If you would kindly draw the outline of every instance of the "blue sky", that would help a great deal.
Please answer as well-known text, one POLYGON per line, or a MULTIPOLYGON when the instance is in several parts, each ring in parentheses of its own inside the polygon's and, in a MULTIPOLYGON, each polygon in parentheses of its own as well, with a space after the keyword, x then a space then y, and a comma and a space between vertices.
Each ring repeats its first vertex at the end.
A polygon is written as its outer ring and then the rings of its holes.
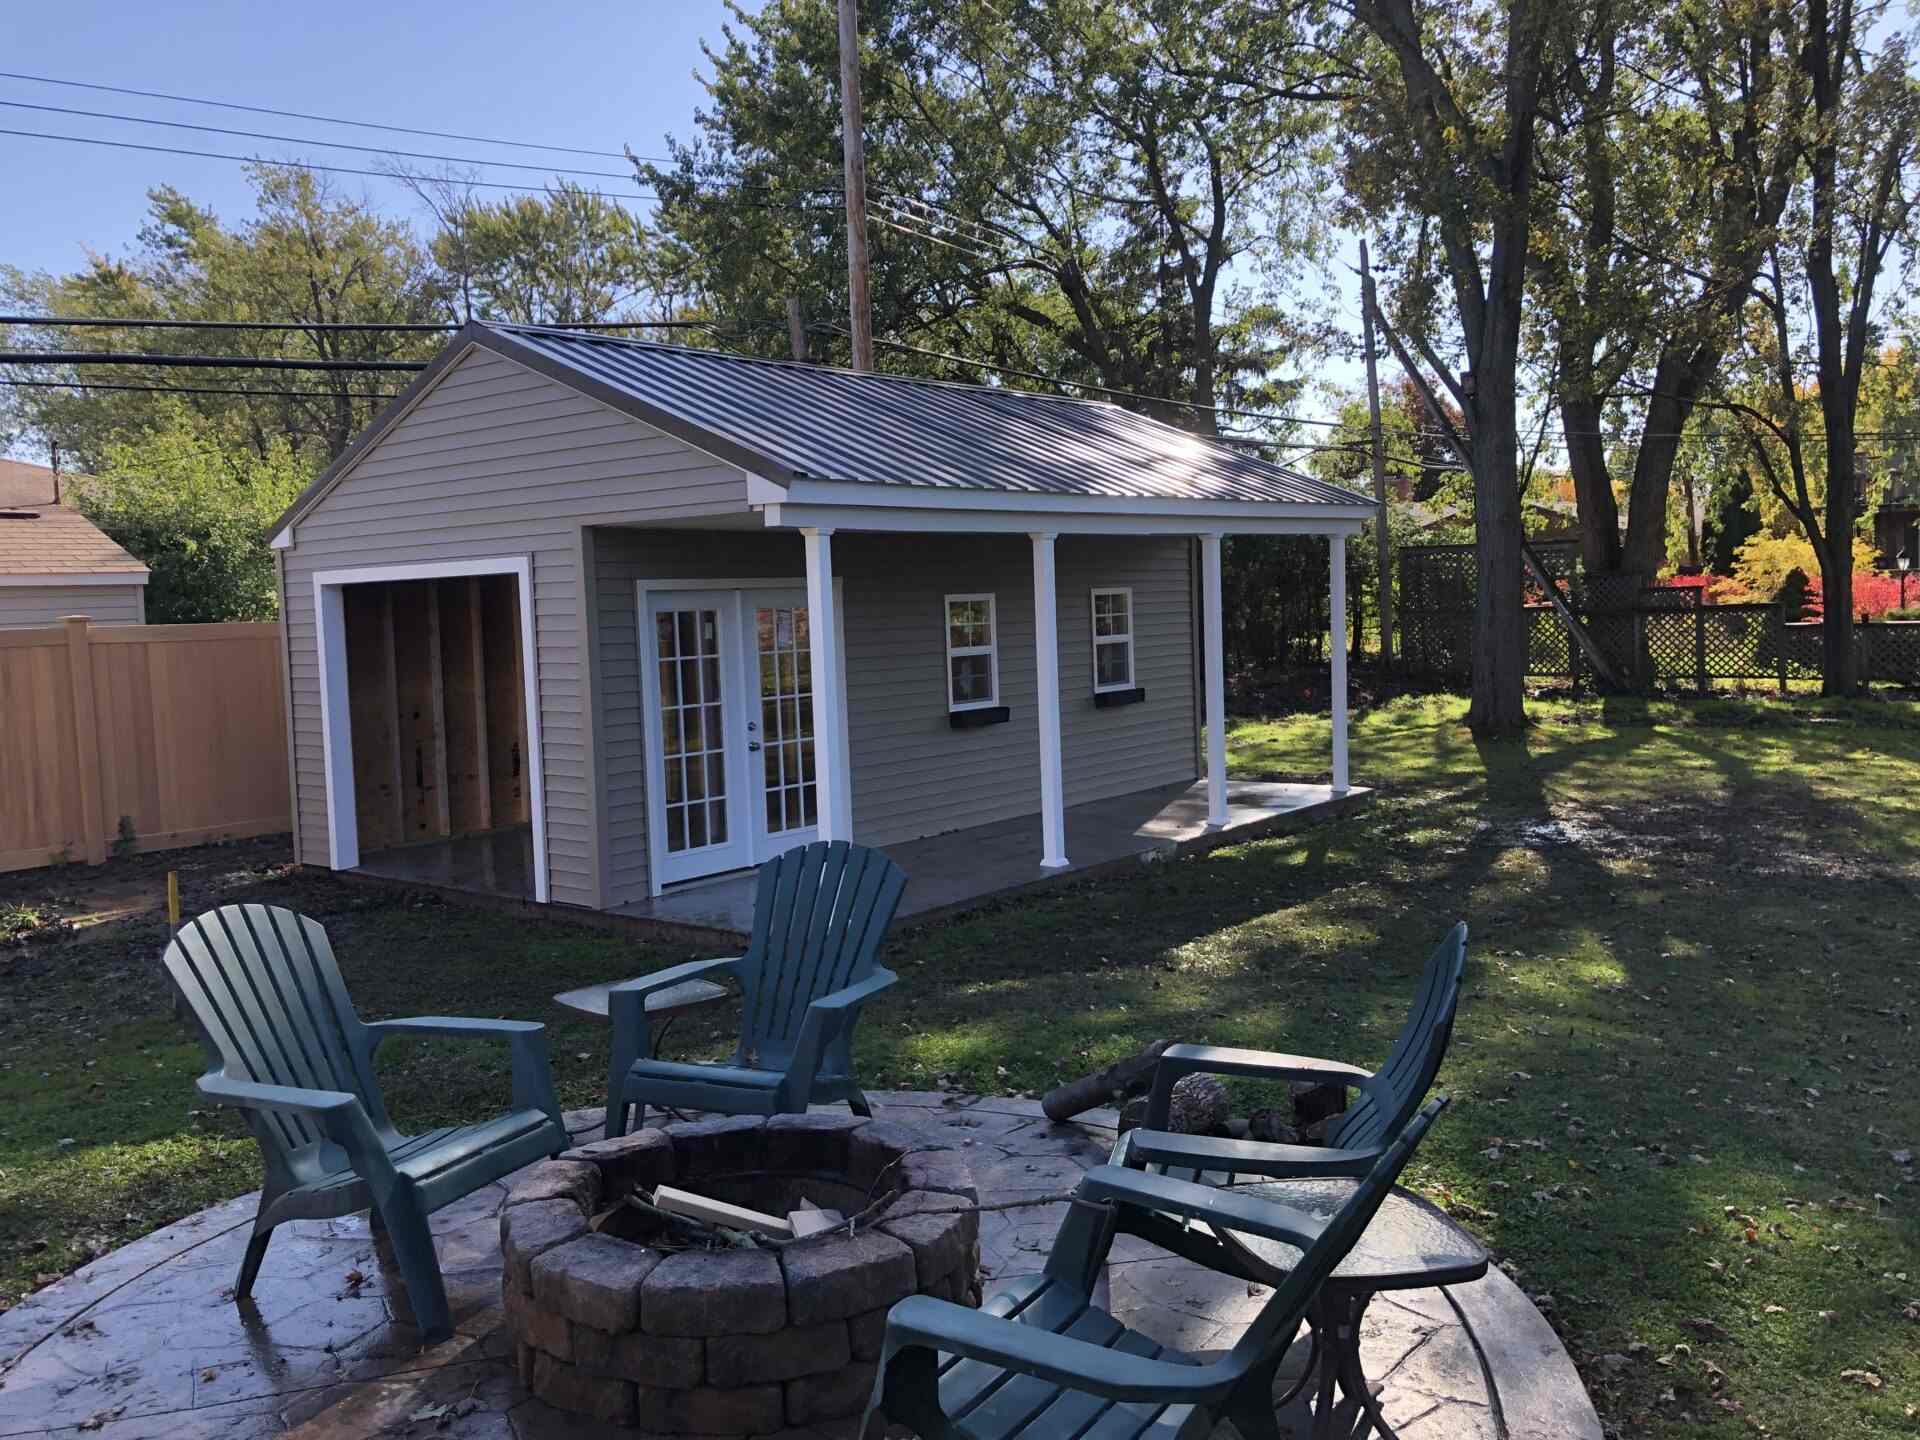
MULTIPOLYGON (((135 0, 46 0, 7 6, 0 28, 0 70, 513 140, 658 154, 664 133, 687 134, 703 94, 694 79, 703 35, 717 38, 726 13, 720 0, 582 0, 551 6, 480 0, 453 7, 407 3, 322 6, 135 0)), ((252 210, 240 167, 229 162, 0 135, 0 164, 10 198, 0 222, 0 261, 28 269, 71 270, 84 264, 87 252, 115 253, 129 248, 144 215, 148 188, 167 182, 234 221, 252 210)), ((619 170, 621 162, 428 140, 0 78, 0 99, 332 140, 619 170)), ((0 127, 372 168, 376 157, 0 106, 0 127)), ((390 180, 335 177, 395 213, 417 214, 412 198, 390 180)), ((534 172, 494 171, 495 178, 540 181, 534 172)), ((625 191, 631 182, 604 181, 604 189, 625 191)))
MULTIPOLYGON (((454 9, 413 3, 282 7, 241 0, 21 0, 0 19, 0 71, 514 141, 660 155, 666 133, 687 137, 705 93, 693 75, 704 66, 701 38, 717 39, 729 13, 720 0, 591 0, 541 7, 501 0, 474 0, 454 9)), ((89 253, 117 255, 133 248, 152 187, 168 183, 235 224, 253 211, 241 165, 229 161, 0 134, 0 165, 10 201, 0 212, 0 263, 57 273, 83 267, 89 253)), ((325 147, 323 141, 626 172, 624 161, 411 136, 1 77, 0 128, 363 168, 380 168, 382 156, 325 147), (291 144, 20 107, 28 104, 299 137, 291 144)), ((413 196, 393 180, 341 175, 337 185, 427 229, 427 216, 413 196)), ((1321 368, 1319 378, 1355 384, 1359 367, 1341 359, 1321 368)), ((539 188, 542 172, 495 168, 482 175, 539 188)), ((581 182, 619 195, 637 189, 629 179, 588 179, 581 182)), ((1342 265, 1333 279, 1356 315, 1342 265)), ((1325 398, 1302 396, 1301 411, 1319 411, 1325 398)))

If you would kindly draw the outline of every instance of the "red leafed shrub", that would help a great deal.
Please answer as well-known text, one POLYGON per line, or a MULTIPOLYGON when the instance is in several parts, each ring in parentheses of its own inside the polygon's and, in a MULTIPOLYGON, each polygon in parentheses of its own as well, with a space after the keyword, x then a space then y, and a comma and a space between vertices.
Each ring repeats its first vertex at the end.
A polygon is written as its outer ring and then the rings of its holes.
MULTIPOLYGON (((1854 614, 1876 619, 1901 606, 1900 577, 1897 573, 1856 571, 1852 578, 1852 607, 1854 614)), ((1823 588, 1818 575, 1810 578, 1808 593, 1808 619, 1818 619, 1824 614, 1823 588)), ((1909 601, 1920 596, 1920 578, 1908 580, 1909 601)))
POLYGON ((1691 575, 1677 574, 1662 577, 1655 581, 1656 588, 1704 591, 1703 604, 1727 604, 1738 603, 1752 599, 1744 587, 1733 577, 1708 573, 1691 575))

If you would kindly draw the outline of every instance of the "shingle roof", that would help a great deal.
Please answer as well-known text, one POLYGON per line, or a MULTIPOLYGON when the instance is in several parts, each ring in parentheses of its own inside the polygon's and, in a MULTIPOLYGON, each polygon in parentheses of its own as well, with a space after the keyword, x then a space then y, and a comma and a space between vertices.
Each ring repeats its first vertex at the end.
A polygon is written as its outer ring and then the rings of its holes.
POLYGON ((560 379, 605 390, 726 444, 725 457, 779 482, 799 478, 906 486, 1088 497, 1349 506, 1371 504, 1365 497, 1109 403, 731 355, 721 352, 530 327, 475 326, 500 342, 496 347, 560 379))
POLYGON ((52 582, 80 575, 111 574, 147 575, 148 568, 74 510, 53 503, 54 473, 50 468, 17 461, 0 460, 0 576, 45 576, 52 582), (27 515, 33 518, 7 518, 11 515, 27 515))

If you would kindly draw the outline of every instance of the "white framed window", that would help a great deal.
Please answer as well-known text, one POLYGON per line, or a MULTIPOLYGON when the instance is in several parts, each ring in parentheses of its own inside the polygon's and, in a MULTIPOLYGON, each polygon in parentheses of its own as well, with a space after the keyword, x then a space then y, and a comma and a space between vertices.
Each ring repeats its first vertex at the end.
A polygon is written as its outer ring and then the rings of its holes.
POLYGON ((997 633, 995 599, 993 593, 949 594, 945 598, 946 655, 950 712, 988 708, 998 705, 997 633))
POLYGON ((1091 602, 1094 694, 1107 693, 1135 688, 1132 590, 1127 587, 1105 587, 1092 589, 1091 602))

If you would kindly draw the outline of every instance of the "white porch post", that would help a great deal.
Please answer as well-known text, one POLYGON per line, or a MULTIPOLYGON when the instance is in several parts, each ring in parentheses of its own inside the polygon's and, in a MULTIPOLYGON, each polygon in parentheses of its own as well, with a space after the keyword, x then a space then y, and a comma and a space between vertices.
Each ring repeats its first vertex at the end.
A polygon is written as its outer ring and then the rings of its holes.
POLYGON ((839 628, 832 574, 831 528, 802 527, 806 571, 818 837, 822 840, 852 840, 849 758, 844 747, 844 699, 840 683, 839 628))
POLYGON ((1202 557, 1202 620, 1204 643, 1205 720, 1207 735, 1207 771, 1208 827, 1224 828, 1228 820, 1226 782, 1226 729, 1222 582, 1222 534, 1208 533, 1200 536, 1202 557))
POLYGON ((1345 556, 1346 534, 1334 533, 1329 536, 1330 558, 1330 674, 1332 741, 1332 790, 1337 796, 1349 792, 1348 706, 1347 666, 1348 662, 1347 611, 1345 556))
POLYGON ((1042 868, 1063 868, 1069 864, 1065 849, 1057 606, 1054 533, 1031 533, 1033 557, 1034 610, 1043 838, 1042 868))

